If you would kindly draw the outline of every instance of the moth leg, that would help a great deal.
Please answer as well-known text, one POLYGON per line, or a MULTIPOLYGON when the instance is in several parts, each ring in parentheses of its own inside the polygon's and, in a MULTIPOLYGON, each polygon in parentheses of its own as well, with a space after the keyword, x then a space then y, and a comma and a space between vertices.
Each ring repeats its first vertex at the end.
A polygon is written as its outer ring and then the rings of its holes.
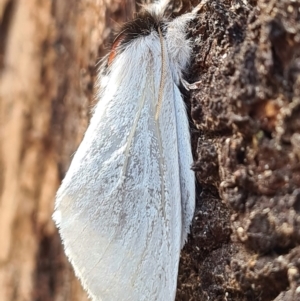
POLYGON ((187 91, 192 90, 194 90, 199 89, 202 83, 202 81, 198 81, 191 84, 186 81, 187 80, 181 79, 181 82, 183 86, 187 91))

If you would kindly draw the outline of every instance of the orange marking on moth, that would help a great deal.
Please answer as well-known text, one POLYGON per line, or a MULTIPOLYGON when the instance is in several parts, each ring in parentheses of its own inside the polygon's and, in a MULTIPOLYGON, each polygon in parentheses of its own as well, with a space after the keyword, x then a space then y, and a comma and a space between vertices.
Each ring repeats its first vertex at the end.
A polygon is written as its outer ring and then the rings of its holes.
POLYGON ((120 44, 124 38, 124 35, 120 35, 114 42, 111 49, 108 59, 108 65, 112 65, 111 64, 115 58, 117 54, 117 48, 120 44))

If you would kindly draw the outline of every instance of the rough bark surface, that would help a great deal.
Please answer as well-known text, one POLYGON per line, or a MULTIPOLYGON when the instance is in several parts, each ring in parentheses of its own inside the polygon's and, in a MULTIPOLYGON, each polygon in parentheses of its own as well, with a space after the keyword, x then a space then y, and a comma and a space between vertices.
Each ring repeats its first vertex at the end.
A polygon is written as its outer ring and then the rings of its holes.
POLYGON ((300 300, 300 209, 300 12, 300 1, 266 1, 209 1, 203 9, 199 19, 192 27, 191 34, 195 40, 194 59, 189 81, 200 81, 198 89, 191 94, 191 114, 195 127, 193 134, 196 176, 202 188, 198 192, 197 207, 190 241, 182 253, 177 300, 286 300, 300 300))
MULTIPOLYGON (((190 82, 200 81, 197 88, 186 99, 191 115, 192 142, 195 159, 194 169, 198 180, 196 210, 190 238, 182 253, 179 273, 177 301, 232 300, 292 301, 300 299, 300 68, 300 0, 266 1, 210 0, 203 7, 198 19, 191 24, 190 35, 194 43, 194 55, 188 78, 190 82)), ((88 124, 91 106, 94 101, 94 86, 97 60, 104 54, 111 28, 130 17, 134 8, 133 2, 114 2, 99 0, 43 0, 0 0, 0 301, 31 300, 88 300, 64 255, 58 235, 51 220, 55 192, 70 163, 72 154, 76 149, 88 124)), ((181 10, 190 10, 189 4, 185 4, 181 10)))

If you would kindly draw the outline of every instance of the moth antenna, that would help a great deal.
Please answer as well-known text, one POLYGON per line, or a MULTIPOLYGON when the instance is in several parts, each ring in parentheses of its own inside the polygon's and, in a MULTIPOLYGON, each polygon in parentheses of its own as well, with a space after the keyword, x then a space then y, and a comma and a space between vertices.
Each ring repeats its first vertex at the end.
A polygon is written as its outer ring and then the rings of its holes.
POLYGON ((161 48, 161 74, 159 90, 158 98, 158 102, 156 108, 155 120, 157 120, 159 115, 162 103, 163 97, 164 82, 165 74, 165 52, 164 41, 160 27, 158 27, 159 36, 160 40, 161 48))

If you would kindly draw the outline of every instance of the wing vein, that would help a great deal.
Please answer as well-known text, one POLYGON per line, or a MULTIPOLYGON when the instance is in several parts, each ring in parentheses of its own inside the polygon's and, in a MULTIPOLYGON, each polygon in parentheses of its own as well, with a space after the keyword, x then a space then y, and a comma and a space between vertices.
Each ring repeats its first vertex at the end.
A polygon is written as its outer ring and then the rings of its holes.
POLYGON ((143 89, 143 94, 139 103, 138 111, 137 111, 134 122, 129 135, 125 151, 125 159, 124 164, 122 170, 122 177, 121 181, 123 182, 125 180, 126 174, 129 158, 129 153, 132 142, 136 131, 139 119, 140 119, 141 113, 142 110, 144 105, 146 96, 145 93, 145 89, 143 89))

